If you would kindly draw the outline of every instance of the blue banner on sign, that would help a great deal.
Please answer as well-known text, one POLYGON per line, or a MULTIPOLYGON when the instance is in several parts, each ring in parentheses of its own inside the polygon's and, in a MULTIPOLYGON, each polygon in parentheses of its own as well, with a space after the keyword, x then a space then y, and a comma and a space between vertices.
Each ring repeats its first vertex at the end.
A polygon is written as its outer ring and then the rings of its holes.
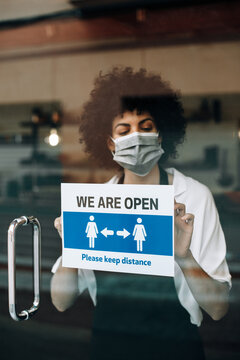
POLYGON ((63 211, 64 234, 64 248, 102 251, 134 253, 157 255, 173 256, 172 231, 172 216, 152 215, 111 214, 105 213, 64 212, 63 211))

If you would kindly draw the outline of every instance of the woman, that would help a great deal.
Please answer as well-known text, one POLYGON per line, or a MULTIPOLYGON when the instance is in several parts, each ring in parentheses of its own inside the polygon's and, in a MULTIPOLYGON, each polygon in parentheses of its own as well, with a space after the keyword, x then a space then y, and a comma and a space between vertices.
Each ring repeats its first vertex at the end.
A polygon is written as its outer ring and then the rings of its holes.
MULTIPOLYGON (((173 169, 163 170, 162 165, 168 157, 176 155, 176 146, 184 141, 186 123, 178 94, 171 89, 168 83, 162 81, 161 77, 142 70, 135 72, 130 68, 121 69, 115 68, 110 72, 97 78, 89 101, 85 104, 81 118, 80 130, 86 145, 86 150, 100 166, 109 167, 115 165, 119 171, 108 183, 129 184, 173 184, 175 195, 175 250, 175 279, 147 277, 147 283, 153 282, 158 301, 139 302, 113 298, 109 299, 98 297, 93 335, 93 358, 104 359, 144 359, 159 359, 162 355, 166 358, 203 359, 203 352, 198 339, 196 325, 200 326, 202 319, 202 308, 216 321, 226 314, 228 307, 228 295, 230 284, 230 276, 225 258, 226 252, 225 240, 211 193, 205 186, 173 169), (167 300, 162 294, 162 288, 170 296, 167 300), (115 321, 108 321, 111 315, 115 321)), ((53 268, 54 274, 51 287, 52 301, 59 310, 63 311, 72 304, 86 286, 96 304, 96 287, 94 274, 90 271, 61 268, 60 258, 53 268)), ((56 228, 61 232, 60 217, 54 221, 56 228)), ((141 279, 139 275, 132 278, 134 284, 141 279)), ((110 292, 117 290, 111 285, 110 292)))

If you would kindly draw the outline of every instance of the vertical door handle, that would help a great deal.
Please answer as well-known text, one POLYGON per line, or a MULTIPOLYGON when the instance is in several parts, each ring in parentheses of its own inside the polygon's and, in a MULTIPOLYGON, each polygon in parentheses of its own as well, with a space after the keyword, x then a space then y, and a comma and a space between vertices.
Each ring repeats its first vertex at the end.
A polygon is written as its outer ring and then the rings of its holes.
POLYGON ((23 216, 13 220, 10 225, 8 231, 8 286, 9 308, 9 312, 12 318, 16 321, 27 320, 38 310, 40 303, 40 287, 41 257, 41 228, 38 219, 32 216, 29 217, 23 216), (16 229, 21 225, 27 225, 32 224, 33 234, 33 273, 34 271, 33 278, 34 298, 33 303, 30 309, 24 310, 17 314, 16 307, 16 266, 15 243, 15 237, 16 229))

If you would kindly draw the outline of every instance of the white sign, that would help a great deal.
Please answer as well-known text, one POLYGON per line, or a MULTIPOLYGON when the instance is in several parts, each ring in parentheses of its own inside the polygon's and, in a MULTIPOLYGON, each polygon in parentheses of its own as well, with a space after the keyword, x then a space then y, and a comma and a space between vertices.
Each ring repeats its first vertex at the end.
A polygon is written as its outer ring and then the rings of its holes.
POLYGON ((63 237, 63 266, 68 267, 143 274, 174 276, 174 253, 173 232, 174 198, 173 186, 165 185, 128 185, 106 184, 68 184, 61 185, 63 237))

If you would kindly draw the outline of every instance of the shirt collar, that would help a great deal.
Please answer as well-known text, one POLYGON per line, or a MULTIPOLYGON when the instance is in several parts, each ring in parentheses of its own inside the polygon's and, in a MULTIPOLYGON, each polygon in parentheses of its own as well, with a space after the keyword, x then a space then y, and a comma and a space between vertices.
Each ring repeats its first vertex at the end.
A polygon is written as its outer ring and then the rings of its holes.
POLYGON ((187 189, 186 177, 181 173, 174 168, 169 168, 165 170, 169 173, 173 175, 174 194, 174 196, 177 196, 185 192, 187 189))

